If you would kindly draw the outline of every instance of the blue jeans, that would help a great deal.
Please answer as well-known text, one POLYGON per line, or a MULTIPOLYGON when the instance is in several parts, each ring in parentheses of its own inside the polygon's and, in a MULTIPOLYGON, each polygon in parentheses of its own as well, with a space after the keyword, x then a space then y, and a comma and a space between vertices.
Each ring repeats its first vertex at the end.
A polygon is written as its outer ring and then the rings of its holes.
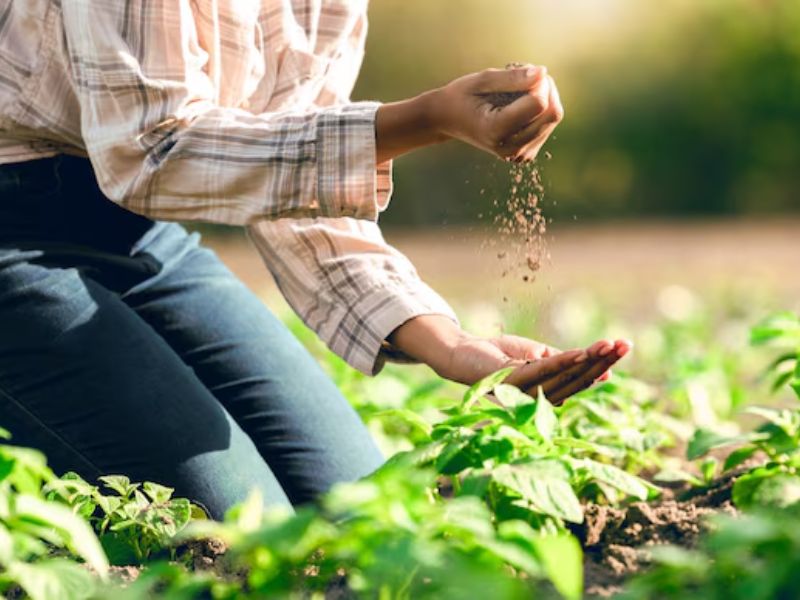
POLYGON ((43 449, 56 472, 74 470, 91 481, 101 474, 124 474, 136 481, 151 480, 175 487, 176 494, 192 498, 218 519, 254 487, 261 489, 267 504, 298 504, 310 501, 337 482, 360 479, 382 465, 383 458, 359 417, 312 357, 276 317, 198 239, 175 223, 155 222, 120 208, 101 194, 87 159, 63 156, 0 167, 0 425, 12 432, 14 443, 43 449))

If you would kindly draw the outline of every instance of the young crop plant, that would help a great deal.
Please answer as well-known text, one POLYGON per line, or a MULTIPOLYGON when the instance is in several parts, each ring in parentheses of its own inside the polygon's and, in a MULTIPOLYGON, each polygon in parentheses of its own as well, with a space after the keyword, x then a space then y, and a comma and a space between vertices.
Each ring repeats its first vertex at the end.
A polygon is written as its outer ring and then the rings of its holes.
MULTIPOLYGON (((745 412, 764 419, 765 423, 752 432, 736 436, 724 436, 705 429, 699 429, 689 443, 687 455, 690 460, 704 456, 713 449, 736 445, 736 449, 728 455, 722 466, 723 471, 730 471, 754 457, 764 457, 766 461, 736 478, 733 488, 733 502, 738 508, 747 509, 763 506, 786 507, 800 502, 800 408, 770 408, 750 407, 745 412)), ((800 317, 791 313, 781 313, 768 319, 753 329, 752 339, 755 344, 768 344, 784 348, 784 353, 771 365, 770 370, 774 377, 773 390, 787 385, 800 396, 800 368, 798 360, 800 353, 800 317)))
POLYGON ((521 518, 536 529, 555 532, 562 530, 566 524, 583 522, 582 500, 616 502, 627 497, 645 500, 658 494, 658 488, 610 463, 619 455, 617 450, 603 444, 573 436, 561 424, 554 408, 543 396, 535 399, 502 382, 510 372, 507 368, 470 387, 460 404, 444 410, 445 419, 431 426, 412 413, 405 415, 424 436, 424 441, 412 451, 396 455, 391 462, 433 467, 442 477, 443 493, 458 497, 478 497, 484 501, 498 521, 521 518), (486 397, 491 392, 494 402, 486 397))
MULTIPOLYGON (((98 540, 88 524, 62 504, 48 501, 41 492, 43 484, 54 481, 55 477, 42 454, 32 449, 0 444, 0 597, 18 596, 21 591, 33 600, 50 600, 63 598, 81 600, 90 597, 95 591, 97 578, 105 579, 108 571, 108 561, 98 540), (76 559, 82 560, 86 565, 79 564, 76 559), (96 577, 86 567, 91 567, 96 577)), ((9 439, 9 433, 0 428, 0 438, 9 439)))
POLYGON ((156 589, 161 598, 183 598, 201 591, 217 600, 275 597, 348 597, 402 600, 421 598, 454 599, 477 597, 512 599, 537 597, 543 582, 550 581, 546 597, 557 595, 572 600, 582 597, 582 553, 578 541, 568 534, 542 535, 524 521, 506 521, 497 525, 483 502, 473 496, 445 500, 437 494, 435 471, 388 464, 364 480, 338 485, 317 504, 301 507, 293 515, 283 510, 265 510, 258 494, 229 512, 223 523, 209 521, 192 523, 178 537, 185 540, 213 536, 227 543, 230 563, 241 576, 231 581, 210 580, 207 576, 188 574, 181 566, 162 563, 147 569, 131 587, 114 600, 138 600, 151 597, 156 589))
POLYGON ((788 385, 800 399, 800 315, 790 312, 782 312, 768 318, 754 328, 751 333, 751 342, 755 345, 762 345, 780 349, 782 352, 771 365, 769 370, 774 376, 773 391, 788 385))
POLYGON ((800 502, 800 410, 776 409, 752 407, 745 412, 765 418, 766 422, 755 431, 737 436, 725 437, 704 429, 697 430, 688 447, 687 457, 692 460, 702 457, 713 449, 734 445, 739 445, 724 461, 722 468, 726 473, 758 455, 765 456, 767 461, 737 477, 732 490, 733 503, 739 508, 747 509, 759 506, 775 506, 784 507, 800 502))
POLYGON ((591 457, 605 463, 610 457, 615 464, 627 471, 636 474, 646 469, 651 470, 664 468, 663 449, 674 445, 674 440, 681 427, 670 417, 659 410, 656 392, 649 386, 632 378, 617 374, 613 380, 599 384, 575 397, 559 412, 561 429, 570 437, 594 443, 603 451, 591 457))
POLYGON ((45 488, 49 499, 65 502, 76 513, 91 524, 98 536, 111 564, 120 565, 140 564, 158 554, 168 553, 171 558, 175 558, 173 539, 192 519, 206 519, 203 509, 184 498, 172 498, 173 489, 152 482, 132 483, 127 477, 118 475, 99 477, 105 487, 113 493, 103 493, 98 486, 90 484, 74 473, 67 473, 63 477, 50 481, 45 488))

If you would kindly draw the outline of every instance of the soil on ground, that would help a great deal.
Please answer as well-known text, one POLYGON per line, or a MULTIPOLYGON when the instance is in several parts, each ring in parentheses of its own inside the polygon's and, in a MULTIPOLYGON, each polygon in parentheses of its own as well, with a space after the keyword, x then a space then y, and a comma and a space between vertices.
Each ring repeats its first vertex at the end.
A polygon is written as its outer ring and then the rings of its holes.
POLYGON ((621 591, 625 580, 651 565, 651 550, 654 546, 667 544, 694 549, 702 533, 708 530, 708 517, 719 514, 735 515, 736 511, 731 502, 731 490, 738 472, 722 477, 706 488, 666 490, 661 501, 653 503, 637 502, 621 509, 591 504, 585 509, 585 522, 573 529, 584 547, 585 592, 587 598, 599 598, 612 597, 621 591))

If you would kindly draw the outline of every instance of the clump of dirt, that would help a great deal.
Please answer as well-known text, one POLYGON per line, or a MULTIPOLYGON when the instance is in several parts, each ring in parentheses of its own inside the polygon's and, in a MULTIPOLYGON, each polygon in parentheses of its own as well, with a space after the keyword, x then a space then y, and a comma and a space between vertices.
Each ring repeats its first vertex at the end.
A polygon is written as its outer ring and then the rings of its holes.
POLYGON ((119 584, 125 585, 135 582, 141 573, 141 568, 134 566, 111 566, 109 569, 109 573, 112 581, 119 584))
POLYGON ((181 545, 177 553, 179 557, 185 564, 190 565, 191 569, 195 571, 207 571, 220 572, 220 574, 229 574, 229 567, 228 563, 225 559, 228 548, 226 544, 221 540, 214 538, 206 538, 188 541, 181 545))
POLYGON ((689 548, 695 547, 701 534, 707 529, 707 518, 713 515, 723 513, 735 515, 736 510, 731 503, 731 489, 734 478, 723 478, 705 490, 692 493, 688 499, 666 499, 654 504, 638 502, 624 508, 590 505, 585 509, 585 522, 574 528, 574 532, 580 539, 584 548, 585 588, 587 597, 610 597, 620 592, 625 580, 651 563, 650 549, 655 546, 669 544, 689 548))

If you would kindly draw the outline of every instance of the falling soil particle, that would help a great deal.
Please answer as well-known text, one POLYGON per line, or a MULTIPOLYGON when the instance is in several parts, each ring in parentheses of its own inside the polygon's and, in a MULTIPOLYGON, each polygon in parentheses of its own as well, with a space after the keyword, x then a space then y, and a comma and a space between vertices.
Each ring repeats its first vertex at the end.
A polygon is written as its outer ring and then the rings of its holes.
MULTIPOLYGON (((490 242, 490 246, 500 246, 497 256, 502 265, 502 278, 512 274, 527 283, 535 280, 543 262, 547 257, 545 239, 547 223, 541 209, 541 202, 544 195, 544 188, 538 167, 536 162, 510 163, 511 185, 507 199, 494 199, 494 226, 499 234, 490 242)), ((495 92, 480 95, 491 105, 493 110, 501 110, 528 93, 524 91, 517 92, 495 92)), ((524 67, 523 63, 508 63, 507 69, 524 67)), ((548 151, 543 156, 548 160, 552 157, 548 151)))
POLYGON ((538 168, 535 163, 520 163, 511 165, 511 186, 507 199, 494 201, 494 225, 498 233, 493 242, 503 248, 496 253, 503 266, 503 277, 512 274, 526 282, 534 281, 544 261, 548 258, 546 244, 547 221, 542 212, 541 203, 544 193, 544 188, 538 168))

